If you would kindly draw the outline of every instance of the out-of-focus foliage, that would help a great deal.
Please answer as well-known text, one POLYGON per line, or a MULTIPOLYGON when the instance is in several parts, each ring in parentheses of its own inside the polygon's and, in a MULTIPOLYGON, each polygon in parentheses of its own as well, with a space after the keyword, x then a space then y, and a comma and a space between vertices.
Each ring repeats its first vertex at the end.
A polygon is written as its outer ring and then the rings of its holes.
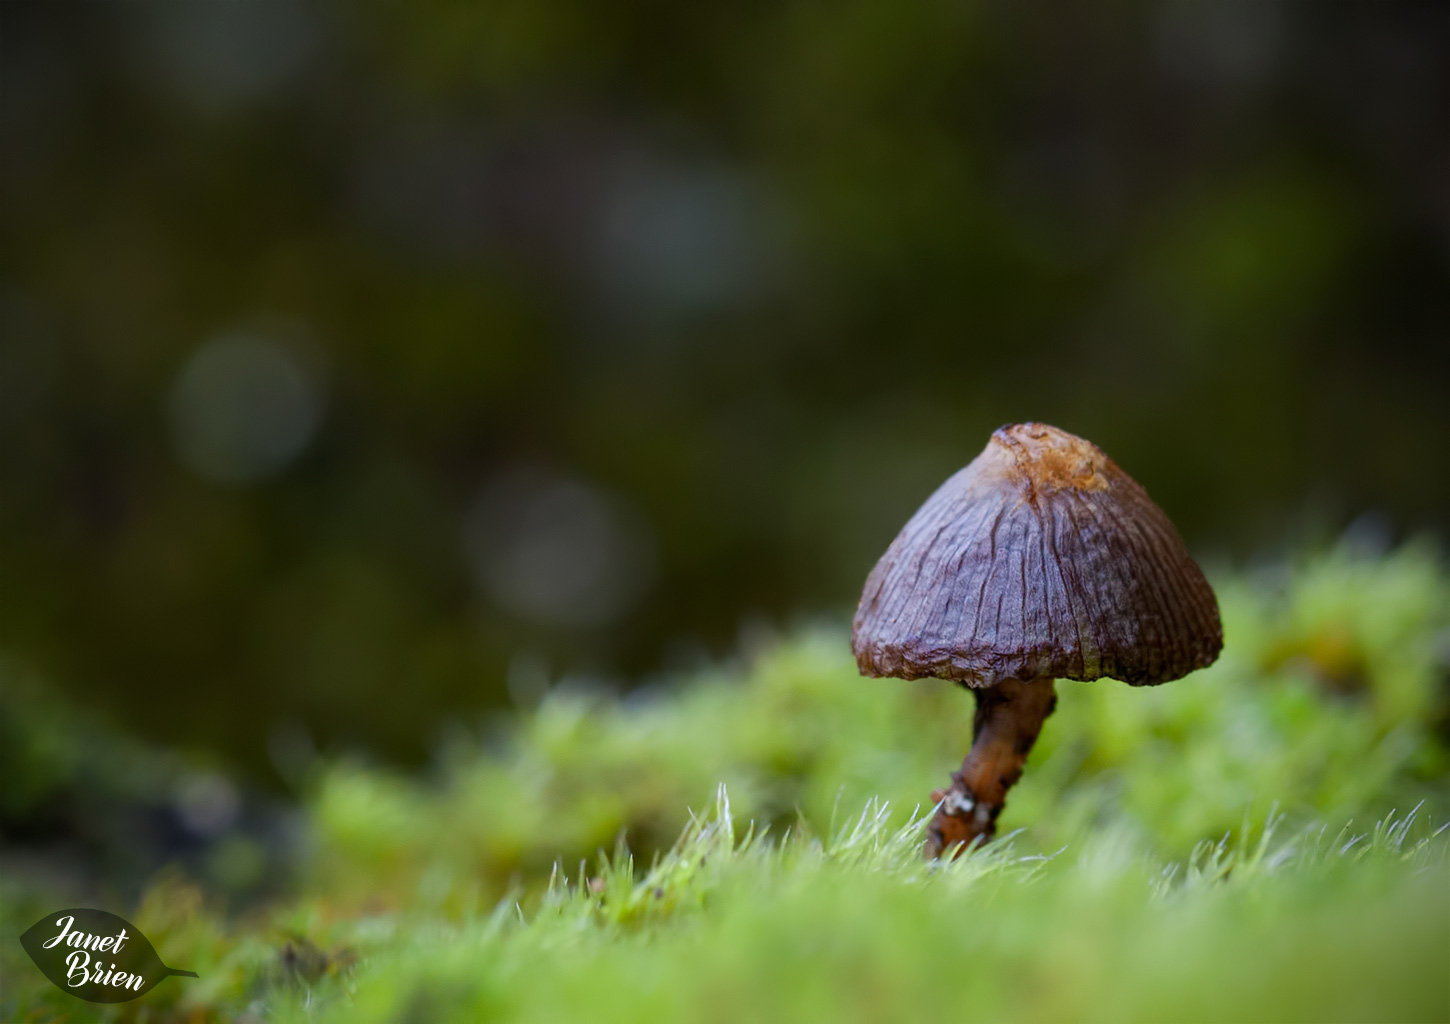
MULTIPOLYGON (((134 917, 170 962, 199 970, 200 981, 171 981, 146 997, 144 1013, 163 1019, 401 1019, 702 1017, 710 1007, 756 1019, 938 1015, 967 1004, 1004 1019, 1442 1019, 1447 1011, 1443 964, 1450 949, 1450 832, 1431 833, 1450 817, 1450 576, 1428 543, 1372 558, 1346 544, 1309 560, 1217 577, 1228 643, 1218 665, 1162 687, 1059 683, 1062 696, 1001 822, 1015 837, 942 873, 923 869, 911 812, 967 749, 972 701, 947 683, 859 679, 837 631, 821 629, 778 640, 670 689, 618 698, 553 690, 534 709, 482 735, 454 734, 425 778, 358 762, 316 761, 299 775, 304 856, 261 905, 245 884, 232 888, 207 854, 236 838, 264 846, 279 840, 250 812, 149 884, 134 917), (703 815, 676 846, 690 806, 703 815)), ((46 780, 5 813, 37 830, 35 806, 63 806, 87 786, 98 804, 131 800, 129 766, 156 756, 91 731, 94 754, 54 755, 65 743, 21 724, 33 744, 0 744, 6 775, 46 780), (83 767, 93 755, 114 760, 110 774, 83 767)), ((32 921, 77 890, 16 841, 0 866, 0 907, 6 920, 32 921)), ((0 1016, 42 1019, 73 1006, 0 943, 0 1016)), ((87 716, 34 701, 6 707, 15 716, 58 716, 68 730, 87 716)), ((150 766, 151 780, 189 777, 174 761, 150 766)), ((132 833, 86 840, 125 845, 132 833)))
POLYGON ((481 3, 65 5, 9 0, 0 19, 0 648, 26 654, 50 680, 160 741, 226 752, 264 777, 278 732, 422 761, 440 717, 503 702, 511 667, 542 660, 546 673, 632 676, 728 649, 743 618, 849 605, 871 563, 915 506, 1005 421, 1041 418, 1092 438, 1146 485, 1195 544, 1246 553, 1290 524, 1330 530, 1362 508, 1407 527, 1450 525, 1442 476, 1426 469, 1450 447, 1443 383, 1448 374, 1444 5, 1151 4, 1103 17, 1000 4, 481 3))

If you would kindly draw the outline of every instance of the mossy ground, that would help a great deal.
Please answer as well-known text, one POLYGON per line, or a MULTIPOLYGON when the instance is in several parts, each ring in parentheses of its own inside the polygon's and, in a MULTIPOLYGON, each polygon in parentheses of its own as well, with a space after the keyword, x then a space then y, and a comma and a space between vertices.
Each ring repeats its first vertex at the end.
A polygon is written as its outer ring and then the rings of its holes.
MULTIPOLYGON (((137 906, 107 908, 133 917, 171 964, 199 971, 120 1008, 91 1007, 50 987, 13 942, 0 949, 0 1019, 376 1021, 773 1019, 1204 1020, 1450 1020, 1450 753, 1446 732, 1450 583, 1434 550, 1413 546, 1375 558, 1338 550, 1295 565, 1216 576, 1228 645, 1216 666, 1162 688, 1060 683, 1060 702, 1000 823, 1008 838, 949 865, 927 866, 919 856, 922 798, 958 761, 969 739, 971 700, 947 685, 858 679, 838 630, 804 630, 667 691, 621 698, 555 691, 501 728, 457 733, 441 746, 436 770, 421 778, 349 760, 317 759, 298 780, 300 845, 268 900, 246 906, 224 898, 226 873, 249 863, 246 835, 218 844, 207 866, 157 873, 137 906)), ((70 903, 65 887, 6 871, 0 903, 16 934, 41 913, 70 903)))

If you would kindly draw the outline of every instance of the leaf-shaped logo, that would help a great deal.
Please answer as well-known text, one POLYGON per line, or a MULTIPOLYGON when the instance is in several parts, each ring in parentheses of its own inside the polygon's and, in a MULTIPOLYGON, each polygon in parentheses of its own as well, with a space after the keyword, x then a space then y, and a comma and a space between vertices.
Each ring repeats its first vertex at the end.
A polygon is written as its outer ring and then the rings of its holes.
POLYGON ((122 1002, 142 996, 168 975, 198 977, 194 972, 166 967, 144 934, 118 915, 96 909, 72 908, 47 915, 20 936, 21 944, 45 976, 64 991, 91 1002, 122 1002))

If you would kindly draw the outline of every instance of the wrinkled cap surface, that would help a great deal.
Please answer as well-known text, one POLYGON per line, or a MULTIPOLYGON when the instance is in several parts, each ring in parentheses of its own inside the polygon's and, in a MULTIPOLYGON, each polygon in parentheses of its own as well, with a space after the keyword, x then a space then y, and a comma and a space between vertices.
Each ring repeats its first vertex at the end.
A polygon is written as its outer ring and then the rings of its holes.
POLYGON ((1106 676, 1142 686, 1170 681, 1215 661, 1223 642, 1216 597, 1172 524, 1138 484, 1092 443, 1045 424, 1025 423, 1000 428, 973 462, 947 480, 912 517, 869 575, 853 625, 852 648, 863 675, 949 678, 973 687, 989 687, 1004 679, 1062 678, 1088 680, 1106 676))

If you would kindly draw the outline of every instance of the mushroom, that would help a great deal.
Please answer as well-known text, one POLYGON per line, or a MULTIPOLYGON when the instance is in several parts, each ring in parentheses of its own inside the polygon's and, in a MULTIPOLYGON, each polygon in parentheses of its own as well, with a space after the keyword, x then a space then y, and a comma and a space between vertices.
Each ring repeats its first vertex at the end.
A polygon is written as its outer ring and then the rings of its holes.
POLYGON ((1216 597, 1172 524, 1143 488, 1092 443, 1044 423, 1021 423, 997 429, 978 458, 947 480, 916 512, 869 574, 853 624, 852 646, 860 671, 868 677, 945 678, 970 689, 977 701, 972 746, 947 790, 935 790, 925 852, 932 858, 991 839, 1008 790, 1016 781, 1045 720, 1055 707, 1054 678, 1088 681, 1106 676, 1139 686, 1172 681, 1215 661, 1223 644, 1216 597))

